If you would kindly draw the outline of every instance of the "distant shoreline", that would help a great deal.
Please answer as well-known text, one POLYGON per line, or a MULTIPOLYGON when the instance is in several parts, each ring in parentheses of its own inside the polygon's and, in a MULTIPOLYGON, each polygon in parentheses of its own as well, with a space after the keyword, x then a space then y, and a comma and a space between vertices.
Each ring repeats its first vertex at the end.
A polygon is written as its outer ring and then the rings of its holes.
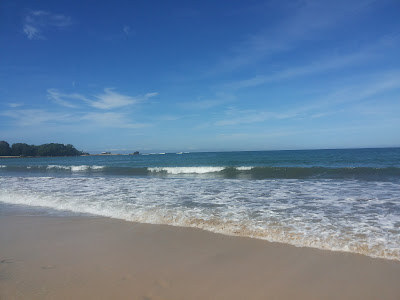
POLYGON ((5 158, 9 158, 7 159, 14 158, 48 158, 55 157, 53 158, 62 157, 77 157, 94 156, 119 156, 124 155, 128 156, 132 154, 84 154, 86 155, 82 155, 64 156, 0 156, 0 159, 5 158))
POLYGON ((74 156, 0 156, 0 159, 5 158, 9 159, 16 158, 44 158, 55 157, 53 158, 60 157, 74 157, 89 156, 93 156, 91 155, 78 155, 74 156))

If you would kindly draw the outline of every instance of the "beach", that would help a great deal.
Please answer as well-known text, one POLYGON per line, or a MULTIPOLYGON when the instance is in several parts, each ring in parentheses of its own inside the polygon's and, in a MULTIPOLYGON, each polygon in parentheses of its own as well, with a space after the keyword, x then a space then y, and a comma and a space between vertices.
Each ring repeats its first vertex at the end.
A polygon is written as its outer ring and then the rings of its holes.
POLYGON ((183 153, 136 155, 0 159, 0 299, 137 299, 141 300, 218 299, 352 299, 400 299, 400 148, 372 149, 183 153))
POLYGON ((356 254, 299 247, 243 237, 235 237, 208 232, 200 229, 160 225, 143 224, 101 217, 15 216, 0 216, 0 299, 290 299, 399 299, 400 295, 400 262, 395 260, 379 259, 356 254))

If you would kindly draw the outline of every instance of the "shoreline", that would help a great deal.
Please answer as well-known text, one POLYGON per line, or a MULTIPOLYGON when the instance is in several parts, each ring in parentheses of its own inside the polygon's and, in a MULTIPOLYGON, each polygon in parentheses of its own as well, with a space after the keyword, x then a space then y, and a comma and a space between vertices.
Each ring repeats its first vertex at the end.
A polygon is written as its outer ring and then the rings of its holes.
POLYGON ((124 155, 125 156, 129 156, 129 155, 133 156, 135 154, 90 154, 88 155, 80 155, 62 156, 0 156, 0 159, 5 158, 9 159, 12 158, 52 158, 69 157, 79 157, 98 156, 120 156, 124 155))
POLYGON ((400 276, 400 262, 392 260, 373 258, 358 254, 295 247, 290 245, 243 237, 228 236, 199 229, 161 225, 144 224, 100 217, 0 216, 0 299, 212 299, 398 299, 400 295, 398 280, 400 276))

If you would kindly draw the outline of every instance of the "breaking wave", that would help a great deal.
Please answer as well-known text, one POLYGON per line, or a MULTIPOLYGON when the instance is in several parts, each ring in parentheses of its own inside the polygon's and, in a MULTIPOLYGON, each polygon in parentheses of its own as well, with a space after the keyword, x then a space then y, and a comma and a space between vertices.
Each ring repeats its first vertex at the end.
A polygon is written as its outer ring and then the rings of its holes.
POLYGON ((9 172, 19 172, 38 173, 42 174, 47 173, 50 175, 59 174, 67 174, 72 173, 76 174, 93 175, 150 176, 205 176, 208 178, 227 178, 250 179, 312 179, 316 178, 327 179, 347 179, 376 180, 380 181, 390 179, 400 179, 400 168, 396 167, 386 167, 382 168, 364 167, 331 168, 325 167, 282 167, 260 166, 200 166, 178 167, 124 167, 89 165, 70 165, 22 166, 0 165, 0 174, 6 174, 9 172))
POLYGON ((291 244, 330 250, 358 253, 370 256, 400 260, 400 205, 398 201, 400 194, 400 183, 355 181, 286 179, 262 181, 248 180, 210 179, 201 180, 180 178, 163 179, 159 178, 104 178, 72 177, 68 178, 48 177, 15 177, 5 176, 0 178, 0 203, 48 209, 103 216, 138 222, 200 228, 206 230, 231 235, 244 236, 291 244))

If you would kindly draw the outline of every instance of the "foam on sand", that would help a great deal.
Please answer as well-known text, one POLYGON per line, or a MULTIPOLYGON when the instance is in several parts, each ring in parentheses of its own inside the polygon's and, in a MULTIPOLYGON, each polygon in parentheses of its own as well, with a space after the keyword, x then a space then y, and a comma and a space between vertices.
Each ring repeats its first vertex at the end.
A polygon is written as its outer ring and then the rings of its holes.
POLYGON ((394 200, 400 196, 400 183, 320 180, 316 181, 288 180, 270 181, 215 179, 180 179, 92 177, 0 177, 0 202, 12 204, 33 206, 91 214, 145 223, 164 224, 186 227, 194 227, 225 234, 251 237, 300 246, 304 246, 330 250, 358 253, 370 256, 400 260, 400 216, 395 212, 400 204, 394 200))

